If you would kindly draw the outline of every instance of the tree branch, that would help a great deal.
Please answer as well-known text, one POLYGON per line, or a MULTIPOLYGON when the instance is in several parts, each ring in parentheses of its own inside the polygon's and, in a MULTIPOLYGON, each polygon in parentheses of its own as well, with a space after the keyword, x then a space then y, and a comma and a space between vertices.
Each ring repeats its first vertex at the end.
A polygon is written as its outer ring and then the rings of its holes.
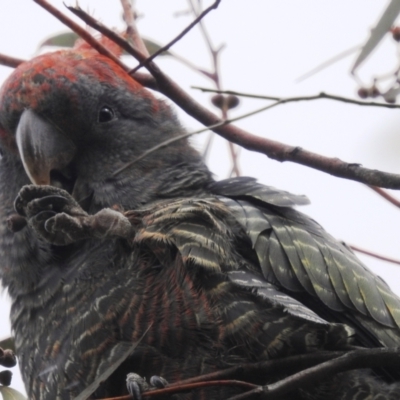
MULTIPOLYGON (((157 81, 157 89, 172 100, 187 113, 202 123, 206 126, 214 126, 213 130, 221 136, 251 151, 262 153, 273 159, 280 161, 291 161, 343 178, 353 180, 371 185, 395 189, 400 189, 400 175, 364 168, 355 163, 347 163, 335 158, 326 157, 304 150, 299 147, 286 145, 282 143, 250 134, 244 130, 232 125, 227 126, 227 123, 221 120, 214 114, 199 104, 158 68, 153 60, 145 66, 157 81)), ((148 58, 134 48, 122 37, 98 22, 82 10, 69 7, 69 9, 88 24, 119 45, 140 62, 144 62, 148 58)), ((34 0, 38 3, 47 3, 43 0, 34 0)), ((135 75, 135 79, 142 83, 139 76, 135 75)))
POLYGON ((76 33, 92 47, 101 54, 113 60, 119 66, 126 70, 126 66, 122 63, 116 55, 111 52, 97 40, 86 30, 72 20, 45 0, 32 0, 39 5, 72 30, 76 33))
POLYGON ((261 395, 261 399, 275 399, 288 393, 303 388, 314 385, 318 382, 322 382, 335 374, 354 369, 378 367, 400 367, 400 353, 399 348, 390 349, 386 348, 381 348, 377 349, 356 350, 334 359, 325 362, 316 366, 306 369, 272 384, 257 388, 240 395, 234 396, 227 400, 240 400, 247 399, 256 394, 261 395))
POLYGON ((23 62, 26 61, 21 59, 20 59, 5 55, 0 53, 0 65, 7 66, 13 68, 15 68, 23 62))
POLYGON ((154 53, 143 62, 140 62, 138 66, 132 69, 131 73, 133 73, 144 66, 148 63, 155 59, 158 55, 168 50, 177 42, 182 38, 195 26, 212 10, 218 8, 219 4, 220 4, 221 0, 215 0, 213 4, 212 4, 206 9, 191 23, 178 35, 166 45, 162 47, 154 53))
POLYGON ((215 93, 237 95, 235 96, 267 100, 271 100, 284 104, 292 102, 305 101, 309 101, 323 99, 327 99, 356 105, 365 106, 369 106, 389 108, 393 109, 396 108, 400 108, 400 105, 396 104, 383 103, 375 102, 369 102, 357 100, 335 95, 329 94, 322 92, 316 95, 308 96, 301 96, 284 98, 278 97, 259 95, 228 90, 216 90, 211 88, 207 88, 196 86, 192 86, 193 89, 197 89, 203 92, 210 92, 215 93))
MULTIPOLYGON (((210 78, 214 83, 217 89, 221 91, 221 81, 219 69, 220 63, 220 53, 224 46, 223 44, 217 48, 214 47, 209 34, 201 19, 199 22, 199 27, 211 56, 213 67, 213 72, 210 76, 210 78)), ((228 141, 228 148, 232 164, 232 168, 228 177, 230 177, 234 174, 240 176, 239 160, 235 146, 231 141, 228 141)), ((222 120, 227 120, 229 109, 226 102, 224 100, 220 108, 222 120)), ((203 158, 206 158, 211 147, 214 134, 212 132, 207 141, 203 154, 203 158)), ((199 12, 195 6, 194 0, 187 0, 190 6, 193 14, 197 17, 199 17, 199 12)), ((199 7, 201 4, 199 1, 199 7)))
MULTIPOLYGON (((148 398, 168 395, 177 393, 181 392, 185 392, 201 388, 216 386, 221 386, 240 387, 252 390, 257 388, 258 386, 247 382, 235 380, 216 380, 212 381, 204 382, 199 382, 182 385, 176 385, 173 387, 168 386, 162 389, 151 390, 141 393, 142 398, 148 398)), ((124 395, 126 396, 121 396, 103 399, 104 400, 131 400, 133 396, 129 395, 124 395)))
MULTIPOLYGON (((243 364, 223 370, 207 374, 168 384, 166 388, 158 390, 149 391, 142 394, 143 397, 153 397, 177 393, 181 391, 192 390, 198 388, 210 386, 229 386, 229 385, 242 387, 252 390, 260 387, 243 380, 248 377, 250 379, 255 373, 268 375, 270 377, 276 374, 280 374, 280 371, 284 370, 288 373, 297 372, 303 369, 343 355, 345 351, 334 351, 332 352, 326 351, 324 352, 307 354, 287 357, 282 359, 271 360, 255 363, 243 364)), ((108 398, 103 400, 127 400, 132 398, 129 396, 119 396, 121 397, 108 398)))
POLYGON ((127 25, 127 36, 135 47, 146 56, 150 56, 149 55, 148 51, 140 35, 137 28, 135 18, 135 12, 132 7, 131 1, 127 0, 120 0, 123 10, 123 14, 125 22, 127 25))
POLYGON ((349 247, 353 250, 370 256, 381 260, 400 265, 400 260, 395 259, 381 255, 375 253, 361 248, 357 246, 348 244, 349 247))
POLYGON ((400 208, 400 201, 392 196, 390 194, 378 187, 368 185, 369 187, 392 204, 399 208, 400 208))

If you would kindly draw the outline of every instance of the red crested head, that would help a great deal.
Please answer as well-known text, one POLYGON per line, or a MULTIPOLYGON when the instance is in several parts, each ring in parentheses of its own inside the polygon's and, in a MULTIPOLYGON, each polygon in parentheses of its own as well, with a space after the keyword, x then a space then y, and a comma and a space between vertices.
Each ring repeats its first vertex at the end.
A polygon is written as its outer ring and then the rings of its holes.
POLYGON ((151 111, 158 111, 161 103, 147 90, 140 84, 129 76, 128 73, 110 59, 101 55, 83 43, 79 43, 74 49, 58 51, 41 55, 18 66, 5 82, 0 90, 0 137, 7 142, 6 131, 13 131, 22 112, 26 109, 31 109, 39 114, 59 114, 57 118, 62 118, 68 110, 73 111, 78 108, 81 99, 96 95, 101 95, 101 87, 114 88, 118 89, 123 88, 132 95, 145 101, 151 111), (62 107, 62 112, 58 113, 57 106, 62 107))
POLYGON ((168 139, 179 136, 183 133, 183 129, 168 106, 137 82, 121 67, 112 60, 83 45, 76 48, 42 55, 20 65, 7 80, 0 91, 0 147, 4 155, 3 162, 12 162, 23 166, 25 174, 33 184, 60 186, 74 194, 75 198, 87 198, 89 192, 102 191, 100 204, 120 204, 131 207, 154 196, 156 192, 151 182, 156 182, 161 172, 182 163, 199 165, 200 158, 184 139, 160 151, 143 156, 148 150, 168 139), (135 194, 124 190, 117 190, 118 181, 128 179, 135 187, 135 194), (110 184, 103 194, 102 184, 106 181, 110 184), (139 163, 131 164, 132 160, 141 158, 139 163))

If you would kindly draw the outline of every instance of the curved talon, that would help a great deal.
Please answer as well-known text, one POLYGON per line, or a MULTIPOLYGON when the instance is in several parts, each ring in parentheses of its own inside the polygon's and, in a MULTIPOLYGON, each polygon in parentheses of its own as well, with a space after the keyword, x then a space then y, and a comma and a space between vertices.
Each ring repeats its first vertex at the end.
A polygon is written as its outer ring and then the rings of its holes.
POLYGON ((40 212, 33 217, 34 221, 39 223, 42 222, 46 221, 46 220, 55 216, 57 214, 54 212, 49 210, 45 210, 40 212))
POLYGON ((71 200, 67 198, 62 196, 56 195, 50 195, 52 196, 48 196, 35 200, 34 203, 34 207, 45 209, 47 208, 53 210, 57 212, 62 212, 65 206, 69 205, 71 200))
POLYGON ((143 378, 139 375, 135 373, 130 373, 127 375, 126 382, 128 391, 131 396, 136 400, 141 400, 142 398, 141 394, 146 391, 149 390, 149 386, 145 378, 143 378))
POLYGON ((69 205, 69 207, 79 206, 71 196, 69 193, 62 189, 50 186, 45 186, 25 185, 20 191, 14 203, 14 208, 17 213, 27 218, 27 213, 29 213, 36 209, 54 207, 61 210, 63 208, 69 205))
POLYGON ((14 202, 14 210, 21 216, 26 217, 27 215, 25 214, 24 207, 24 202, 21 197, 21 196, 18 195, 14 202))
POLYGON ((162 389, 166 387, 168 385, 168 381, 164 378, 160 376, 154 375, 149 380, 150 385, 158 389, 162 389))

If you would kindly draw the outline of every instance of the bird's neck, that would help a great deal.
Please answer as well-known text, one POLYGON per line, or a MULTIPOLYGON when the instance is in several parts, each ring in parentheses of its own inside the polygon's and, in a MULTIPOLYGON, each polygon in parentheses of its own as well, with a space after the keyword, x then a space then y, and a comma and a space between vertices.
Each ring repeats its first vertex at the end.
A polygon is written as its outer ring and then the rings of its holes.
POLYGON ((107 181, 96 183, 92 183, 93 193, 93 197, 89 212, 94 213, 103 208, 117 206, 124 210, 129 210, 138 209, 154 201, 172 198, 197 196, 207 193, 207 188, 213 181, 211 174, 207 167, 201 162, 195 163, 182 163, 159 170, 154 170, 142 175, 132 178, 131 174, 107 181))

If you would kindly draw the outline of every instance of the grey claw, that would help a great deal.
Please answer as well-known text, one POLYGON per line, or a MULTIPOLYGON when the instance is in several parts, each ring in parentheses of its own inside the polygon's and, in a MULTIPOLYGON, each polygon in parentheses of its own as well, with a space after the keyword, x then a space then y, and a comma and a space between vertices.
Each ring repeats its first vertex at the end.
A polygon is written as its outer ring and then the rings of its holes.
POLYGON ((164 378, 160 376, 155 375, 151 377, 149 381, 150 385, 158 389, 160 389, 164 388, 168 385, 168 381, 164 378))
POLYGON ((129 373, 127 376, 126 382, 128 391, 131 396, 136 400, 142 400, 142 398, 141 394, 149 389, 149 386, 145 378, 143 378, 139 375, 135 373, 129 373))
POLYGON ((70 204, 70 200, 64 197, 57 195, 51 195, 44 197, 37 200, 36 206, 42 209, 47 209, 45 208, 51 207, 50 209, 55 211, 60 212, 64 211, 64 207, 65 207, 70 204))

